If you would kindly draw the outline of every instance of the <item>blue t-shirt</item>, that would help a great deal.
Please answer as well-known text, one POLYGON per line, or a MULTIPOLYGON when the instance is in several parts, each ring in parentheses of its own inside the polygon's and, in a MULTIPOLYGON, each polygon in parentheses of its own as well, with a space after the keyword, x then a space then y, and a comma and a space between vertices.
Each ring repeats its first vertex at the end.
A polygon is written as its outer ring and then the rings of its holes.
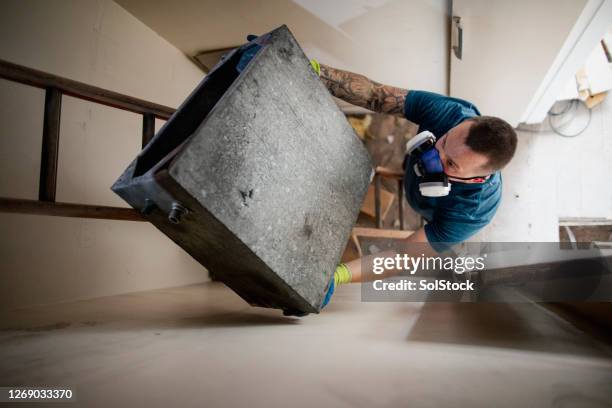
MULTIPOLYGON (((425 218, 428 222, 425 226, 425 233, 430 244, 438 253, 447 250, 451 245, 462 242, 477 232, 491 221, 501 201, 502 180, 500 172, 496 172, 483 184, 451 182, 451 189, 449 195, 442 197, 426 197, 421 195, 418 187, 419 178, 414 171, 414 158, 407 163, 404 181, 407 200, 413 209, 425 218)), ((442 137, 452 128, 469 118, 480 115, 478 109, 472 104, 466 101, 430 92, 410 90, 406 98, 404 112, 407 119, 419 125, 419 131, 431 131, 436 138, 442 137)))

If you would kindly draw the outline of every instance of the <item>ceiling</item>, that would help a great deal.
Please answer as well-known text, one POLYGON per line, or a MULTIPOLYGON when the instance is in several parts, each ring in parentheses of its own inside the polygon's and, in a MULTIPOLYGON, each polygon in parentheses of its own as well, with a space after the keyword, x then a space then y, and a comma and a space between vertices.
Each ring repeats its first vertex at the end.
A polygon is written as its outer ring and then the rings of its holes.
POLYGON ((449 33, 448 0, 442 0, 304 0, 170 0, 115 0, 125 9, 191 58, 204 51, 235 46, 244 42, 247 34, 257 34, 269 31, 286 23, 308 56, 328 65, 360 73, 380 82, 411 89, 424 89, 446 94, 448 86, 449 33))

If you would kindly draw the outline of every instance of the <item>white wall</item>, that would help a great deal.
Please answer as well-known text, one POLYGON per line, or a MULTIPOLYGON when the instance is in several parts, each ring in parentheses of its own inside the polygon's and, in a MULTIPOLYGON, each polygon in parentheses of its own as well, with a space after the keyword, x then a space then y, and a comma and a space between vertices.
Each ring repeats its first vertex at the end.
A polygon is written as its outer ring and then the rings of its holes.
MULTIPOLYGON (((566 91, 568 82, 573 79, 577 71, 589 60, 594 48, 598 47, 601 53, 600 41, 605 34, 609 30, 612 23, 612 0, 588 0, 580 16, 549 69, 545 77, 521 118, 521 122, 528 123, 538 123, 545 119, 548 111, 560 95, 566 91)), ((611 89, 608 83, 601 89, 595 89, 596 93, 611 89)), ((602 53, 601 58, 605 58, 602 53)))
MULTIPOLYGON (((63 301, 199 282, 207 279, 206 271, 162 234, 147 223, 5 214, 0 213, 0 308, 10 308, 33 304, 63 301)), ((176 108, 202 78, 202 72, 182 53, 116 4, 109 0, 3 0, 0 16, 0 58, 19 64, 176 108)), ((126 206, 110 190, 110 186, 140 149, 141 131, 141 116, 68 97, 63 97, 57 201, 126 206)), ((0 140, 0 196, 37 199, 44 94, 42 90, 0 80, 0 126, 3 136, 0 140)))
MULTIPOLYGON (((549 131, 540 133, 519 132, 519 144, 516 156, 503 173, 504 181, 503 200, 499 210, 492 223, 474 239, 486 241, 543 242, 559 241, 558 222, 560 217, 599 217, 612 218, 612 183, 610 179, 612 172, 612 98, 609 94, 607 99, 593 110, 590 125, 584 133, 574 138, 564 138, 549 131)), ((585 108, 580 106, 576 117, 564 132, 572 133, 581 129, 589 118, 585 108)), ((542 128, 549 128, 546 123, 542 128)))
POLYGON ((549 70, 584 8, 586 0, 453 0, 453 15, 460 16, 463 29, 463 56, 461 60, 452 55, 450 61, 451 72, 450 87, 450 95, 466 99, 474 103, 484 115, 498 116, 508 121, 511 125, 516 126, 549 70))
POLYGON ((446 94, 448 81, 449 0, 443 0, 242 0, 223 1, 215 0, 187 1, 163 0, 116 0, 119 4, 189 56, 193 56, 202 51, 234 46, 245 42, 246 35, 265 33, 283 24, 288 25, 308 56, 326 64, 366 75, 380 82, 411 89, 423 89, 446 94))

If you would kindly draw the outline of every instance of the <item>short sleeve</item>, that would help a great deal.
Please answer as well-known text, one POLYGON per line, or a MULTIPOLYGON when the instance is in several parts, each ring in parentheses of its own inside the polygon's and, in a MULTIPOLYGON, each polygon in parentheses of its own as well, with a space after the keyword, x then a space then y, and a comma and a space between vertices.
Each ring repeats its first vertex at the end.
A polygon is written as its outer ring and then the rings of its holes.
POLYGON ((427 130, 432 132, 436 137, 440 137, 457 124, 468 118, 480 115, 478 109, 472 104, 461 99, 449 97, 428 91, 410 90, 407 95, 404 108, 404 114, 407 119, 419 125, 420 131, 427 130))
POLYGON ((475 234, 487 224, 487 221, 475 221, 475 220, 438 216, 424 227, 426 236, 429 243, 433 249, 440 253, 446 251, 452 246, 466 240, 475 234))

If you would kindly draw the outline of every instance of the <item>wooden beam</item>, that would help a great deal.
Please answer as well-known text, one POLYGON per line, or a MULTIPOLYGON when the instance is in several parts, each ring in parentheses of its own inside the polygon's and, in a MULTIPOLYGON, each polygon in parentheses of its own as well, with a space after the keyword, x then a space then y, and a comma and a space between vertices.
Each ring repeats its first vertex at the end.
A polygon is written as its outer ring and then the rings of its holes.
POLYGON ((140 221, 147 221, 139 212, 131 208, 89 205, 65 203, 48 202, 32 200, 5 198, 0 197, 0 212, 54 216, 87 218, 117 220, 140 221))

